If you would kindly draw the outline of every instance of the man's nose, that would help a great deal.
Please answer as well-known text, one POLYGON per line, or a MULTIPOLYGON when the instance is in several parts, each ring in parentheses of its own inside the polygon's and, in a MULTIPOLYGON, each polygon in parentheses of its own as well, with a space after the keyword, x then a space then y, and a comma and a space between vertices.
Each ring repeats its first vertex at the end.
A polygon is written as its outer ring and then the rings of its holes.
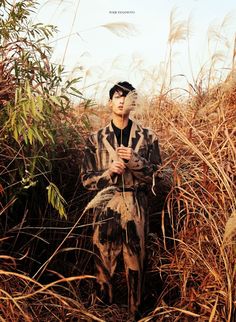
POLYGON ((122 103, 123 104, 125 100, 125 98, 126 97, 122 96, 120 98, 120 103, 122 103))

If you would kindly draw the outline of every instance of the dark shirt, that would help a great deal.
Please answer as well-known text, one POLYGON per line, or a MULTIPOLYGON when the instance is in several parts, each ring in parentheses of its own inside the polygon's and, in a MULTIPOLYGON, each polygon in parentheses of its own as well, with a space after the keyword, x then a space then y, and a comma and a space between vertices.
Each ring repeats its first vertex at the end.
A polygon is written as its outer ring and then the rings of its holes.
POLYGON ((117 139, 119 147, 122 144, 127 147, 129 142, 129 138, 132 124, 132 120, 129 119, 127 126, 123 129, 121 129, 115 126, 112 120, 111 122, 112 126, 117 139))

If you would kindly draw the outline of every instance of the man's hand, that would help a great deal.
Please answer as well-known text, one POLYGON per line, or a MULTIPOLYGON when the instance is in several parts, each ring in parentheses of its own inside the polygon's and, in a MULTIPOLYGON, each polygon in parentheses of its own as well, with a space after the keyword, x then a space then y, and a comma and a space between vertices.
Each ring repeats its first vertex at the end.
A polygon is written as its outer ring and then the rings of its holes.
POLYGON ((122 159, 129 161, 131 159, 133 152, 132 148, 124 147, 126 146, 120 145, 122 146, 118 147, 116 151, 117 151, 118 156, 122 159))
POLYGON ((111 163, 108 170, 109 170, 110 175, 115 174, 113 173, 118 174, 120 175, 123 174, 126 166, 125 166, 124 162, 120 161, 115 161, 111 163))

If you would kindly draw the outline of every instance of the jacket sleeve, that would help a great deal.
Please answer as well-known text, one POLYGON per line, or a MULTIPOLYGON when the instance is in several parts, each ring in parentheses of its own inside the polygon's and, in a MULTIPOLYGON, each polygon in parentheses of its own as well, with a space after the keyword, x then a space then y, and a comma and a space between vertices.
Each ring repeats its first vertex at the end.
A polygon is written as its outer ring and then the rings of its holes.
POLYGON ((151 141, 147 143, 147 146, 146 153, 134 152, 134 150, 131 158, 126 165, 131 171, 133 175, 141 181, 144 182, 151 184, 153 183, 153 176, 158 177, 158 171, 161 166, 162 161, 161 158, 158 140, 156 136, 152 136, 152 140, 149 140, 151 141))
POLYGON ((102 170, 98 169, 98 162, 96 152, 96 144, 93 136, 91 135, 88 139, 85 147, 83 163, 82 162, 81 176, 81 180, 83 184, 84 187, 89 190, 100 190, 114 184, 114 182, 116 178, 114 175, 114 177, 110 175, 108 169, 104 169, 102 170))

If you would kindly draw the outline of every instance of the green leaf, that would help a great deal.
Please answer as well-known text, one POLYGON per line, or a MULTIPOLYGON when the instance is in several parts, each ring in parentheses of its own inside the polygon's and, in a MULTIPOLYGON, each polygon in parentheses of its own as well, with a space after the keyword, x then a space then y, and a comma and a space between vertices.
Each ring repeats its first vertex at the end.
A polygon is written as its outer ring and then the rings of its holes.
POLYGON ((50 96, 50 100, 57 105, 61 105, 61 102, 57 96, 50 96))
POLYGON ((62 196, 58 188, 54 183, 50 182, 46 189, 48 190, 48 202, 58 211, 61 218, 63 217, 67 218, 67 217, 64 206, 66 203, 65 199, 62 196))
POLYGON ((16 127, 15 127, 13 132, 13 136, 16 141, 18 142, 19 137, 18 132, 16 127))
POLYGON ((33 141, 33 132, 30 127, 28 130, 28 138, 31 145, 32 145, 33 141))
POLYGON ((80 95, 82 95, 82 93, 77 89, 73 87, 70 87, 70 89, 74 91, 76 93, 80 95))

